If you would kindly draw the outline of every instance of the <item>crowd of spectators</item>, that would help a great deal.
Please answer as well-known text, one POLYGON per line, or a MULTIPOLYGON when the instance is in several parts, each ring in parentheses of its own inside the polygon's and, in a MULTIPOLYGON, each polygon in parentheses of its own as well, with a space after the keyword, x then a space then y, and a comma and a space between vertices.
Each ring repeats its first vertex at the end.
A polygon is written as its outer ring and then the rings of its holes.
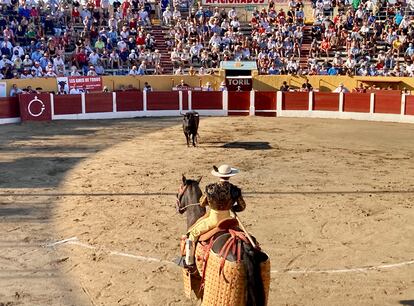
POLYGON ((64 1, 54 0, 3 0, 0 5, 0 79, 46 77, 87 75, 91 76, 109 74, 120 71, 124 73, 138 75, 162 72, 159 66, 161 54, 155 48, 155 41, 150 31, 152 7, 147 0, 115 1, 111 4, 108 0, 75 0, 64 1))
MULTIPOLYGON (((287 9, 277 9, 274 0, 270 0, 268 7, 252 12, 247 35, 240 20, 240 13, 234 8, 203 7, 190 1, 162 0, 160 4, 160 16, 162 24, 168 28, 164 42, 168 48, 174 74, 205 75, 220 67, 220 61, 235 60, 256 60, 260 74, 345 75, 380 76, 414 76, 414 0, 321 0, 312 0, 310 4, 301 0, 289 0, 287 9), (305 25, 305 5, 312 5, 314 22, 310 27, 305 25), (181 13, 183 7, 188 7, 188 16, 181 13), (382 19, 380 14, 385 14, 386 18, 382 19)), ((156 43, 151 31, 151 16, 153 9, 147 0, 116 0, 112 3, 107 0, 48 0, 3 0, 0 5, 0 79, 90 75, 91 76, 119 73, 132 75, 163 74, 165 69, 161 64, 161 52, 155 48, 156 43)))
POLYGON ((178 8, 166 8, 162 14, 164 24, 170 26, 166 41, 171 53, 171 60, 176 74, 183 74, 185 68, 189 67, 188 74, 194 73, 194 65, 206 70, 219 67, 220 61, 233 60, 256 60, 260 74, 341 75, 384 76, 414 76, 414 1, 386 0, 312 0, 310 4, 313 12, 313 25, 305 26, 304 2, 300 0, 290 0, 286 10, 277 9, 274 1, 270 0, 267 9, 253 11, 250 21, 251 35, 246 35, 239 20, 238 12, 233 8, 227 11, 222 8, 192 8, 188 17, 182 17, 178 8), (304 45, 304 38, 310 39, 304 45))
POLYGON ((302 1, 290 0, 289 5, 289 10, 286 14, 283 10, 276 12, 271 2, 268 9, 254 13, 251 23, 255 45, 260 45, 255 51, 259 68, 260 74, 343 75, 382 76, 414 76, 414 17, 414 1, 410 0, 406 2, 391 0, 355 0, 351 2, 330 0, 312 0, 313 15, 314 21, 312 26, 308 27, 307 37, 311 39, 309 45, 304 49, 303 40, 304 35, 302 6, 302 1))

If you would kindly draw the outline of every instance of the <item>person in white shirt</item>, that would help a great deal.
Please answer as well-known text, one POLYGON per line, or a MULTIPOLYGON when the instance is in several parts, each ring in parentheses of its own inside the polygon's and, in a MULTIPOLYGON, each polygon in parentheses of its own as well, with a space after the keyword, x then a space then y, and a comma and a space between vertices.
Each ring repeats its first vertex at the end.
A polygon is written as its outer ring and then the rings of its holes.
POLYGON ((156 49, 152 55, 152 60, 155 66, 159 64, 160 64, 161 56, 161 54, 160 54, 158 49, 156 49))
POLYGON ((184 71, 182 67, 183 66, 180 66, 175 70, 174 75, 184 75, 184 71))
POLYGON ((76 66, 73 66, 71 67, 70 76, 81 76, 81 75, 78 71, 76 66))
POLYGON ((127 48, 127 46, 125 42, 126 41, 120 40, 117 44, 119 50, 122 51, 127 48))
POLYGON ((46 72, 45 77, 57 77, 56 73, 53 71, 53 68, 48 68, 47 73, 46 72))
POLYGON ((214 48, 219 48, 221 43, 221 37, 216 33, 214 33, 209 42, 209 45, 214 48))
POLYGON ((20 45, 20 43, 16 43, 16 45, 13 49, 13 53, 15 53, 15 51, 18 51, 18 55, 19 57, 23 57, 25 53, 23 48, 20 45))
MULTIPOLYGON (((135 65, 137 64, 138 59, 138 55, 137 55, 135 50, 133 49, 132 49, 130 54, 129 54, 128 58, 130 62, 130 64, 135 65)), ((145 60, 144 58, 143 60, 145 60)))
POLYGON ((233 8, 229 10, 228 15, 229 18, 232 19, 236 17, 237 17, 237 13, 235 7, 233 7, 233 8))
POLYGON ((26 70, 25 68, 20 76, 20 79, 31 79, 34 77, 30 74, 30 70, 26 68, 26 70))
POLYGON ((95 70, 95 67, 94 66, 90 66, 88 72, 87 71, 87 76, 97 76, 97 74, 95 70))
POLYGON ((13 65, 13 62, 8 59, 6 55, 3 55, 1 60, 0 61, 0 69, 2 69, 7 65, 13 65))
POLYGON ((34 77, 43 77, 44 74, 43 71, 42 67, 41 67, 39 62, 35 62, 34 66, 31 69, 34 75, 34 77))
POLYGON ((345 88, 343 83, 340 83, 338 87, 332 91, 335 93, 348 93, 349 91, 346 87, 345 88))
POLYGON ((96 51, 93 51, 89 56, 89 61, 92 65, 96 65, 100 57, 99 54, 98 55, 96 51))
POLYGON ((69 94, 80 94, 82 93, 75 85, 75 87, 70 89, 69 94))
POLYGON ((180 66, 181 64, 181 58, 180 54, 175 47, 171 53, 171 54, 170 58, 172 63, 173 63, 174 67, 180 66))
POLYGON ((33 65, 33 61, 31 60, 29 55, 25 55, 25 59, 23 60, 22 64, 24 68, 31 68, 33 65))
POLYGON ((173 13, 172 16, 173 20, 176 22, 180 21, 181 17, 181 15, 180 11, 176 8, 175 8, 173 13))
POLYGON ((137 66, 132 66, 132 67, 129 72, 129 75, 134 75, 132 76, 136 75, 139 75, 138 71, 137 66))
POLYGON ((53 67, 55 71, 59 71, 59 74, 65 74, 65 64, 63 59, 61 55, 57 55, 53 60, 53 67))
POLYGON ((168 6, 165 11, 163 13, 163 21, 164 25, 169 25, 171 24, 172 14, 168 6))

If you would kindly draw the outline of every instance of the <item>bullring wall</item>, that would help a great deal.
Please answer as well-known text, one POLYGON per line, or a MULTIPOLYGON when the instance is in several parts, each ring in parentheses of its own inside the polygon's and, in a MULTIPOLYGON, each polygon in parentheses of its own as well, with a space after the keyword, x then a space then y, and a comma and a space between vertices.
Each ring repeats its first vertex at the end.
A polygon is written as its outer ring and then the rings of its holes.
MULTIPOLYGON (((397 78, 393 77, 367 77, 327 76, 293 76, 287 75, 279 76, 255 75, 253 78, 253 89, 260 91, 278 90, 284 81, 294 88, 300 88, 307 78, 314 88, 322 92, 329 92, 336 88, 340 83, 344 83, 345 87, 351 90, 356 87, 362 82, 366 85, 375 84, 383 88, 391 86, 395 89, 401 89, 405 88, 410 91, 414 89, 414 78, 406 77, 397 78)), ((214 89, 218 89, 222 81, 224 81, 224 75, 192 76, 185 75, 183 76, 165 75, 159 76, 147 75, 149 76, 106 76, 102 77, 104 86, 107 86, 109 90, 117 90, 122 86, 126 87, 130 85, 138 89, 143 89, 144 82, 148 82, 156 91, 169 91, 183 79, 186 83, 192 87, 199 87, 204 85, 209 81, 214 89)), ((7 93, 9 93, 12 84, 16 84, 19 88, 24 88, 30 85, 33 88, 41 87, 44 91, 57 91, 57 84, 55 78, 39 78, 27 80, 16 79, 8 80, 0 80, 7 83, 7 93)))
POLYGON ((94 119, 125 118, 159 116, 178 116, 183 112, 195 110, 203 116, 244 116, 299 117, 349 119, 414 123, 414 96, 402 94, 394 91, 388 92, 365 93, 294 92, 258 91, 243 92, 197 91, 160 91, 148 92, 133 91, 106 93, 99 93, 72 95, 55 95, 46 93, 38 94, 24 94, 11 98, 0 98, 0 123, 8 123, 26 121, 73 120, 94 119))

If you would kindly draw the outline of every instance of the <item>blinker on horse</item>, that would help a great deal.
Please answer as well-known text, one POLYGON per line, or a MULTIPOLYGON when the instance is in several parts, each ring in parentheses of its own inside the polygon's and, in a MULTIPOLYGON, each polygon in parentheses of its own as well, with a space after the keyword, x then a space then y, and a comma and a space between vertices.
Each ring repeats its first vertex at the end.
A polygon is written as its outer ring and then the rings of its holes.
MULTIPOLYGON (((197 259, 197 269, 194 274, 183 270, 186 296, 189 297, 192 289, 196 296, 203 299, 202 305, 231 305, 240 306, 244 305, 261 306, 267 305, 270 281, 270 262, 268 256, 258 248, 253 248, 242 231, 231 220, 227 220, 227 224, 219 224, 217 228, 199 238, 196 249, 197 259), (230 295, 228 290, 235 290, 230 295), (231 301, 225 299, 232 299, 231 301)), ((191 227, 200 217, 204 216, 206 212, 205 208, 198 205, 202 192, 199 185, 201 178, 197 180, 188 179, 183 175, 182 182, 177 195, 177 211, 182 214, 187 212, 187 228, 191 227)))

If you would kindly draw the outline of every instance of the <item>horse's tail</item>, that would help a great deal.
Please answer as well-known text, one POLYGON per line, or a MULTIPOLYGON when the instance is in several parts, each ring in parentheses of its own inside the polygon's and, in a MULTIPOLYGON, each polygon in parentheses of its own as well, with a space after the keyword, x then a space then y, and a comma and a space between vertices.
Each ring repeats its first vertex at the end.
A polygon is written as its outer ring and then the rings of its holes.
POLYGON ((267 255, 263 253, 259 250, 254 248, 250 243, 243 243, 243 247, 244 251, 243 260, 246 276, 246 305, 253 306, 265 306, 266 300, 265 290, 261 273, 261 267, 260 263, 264 261, 267 255))

